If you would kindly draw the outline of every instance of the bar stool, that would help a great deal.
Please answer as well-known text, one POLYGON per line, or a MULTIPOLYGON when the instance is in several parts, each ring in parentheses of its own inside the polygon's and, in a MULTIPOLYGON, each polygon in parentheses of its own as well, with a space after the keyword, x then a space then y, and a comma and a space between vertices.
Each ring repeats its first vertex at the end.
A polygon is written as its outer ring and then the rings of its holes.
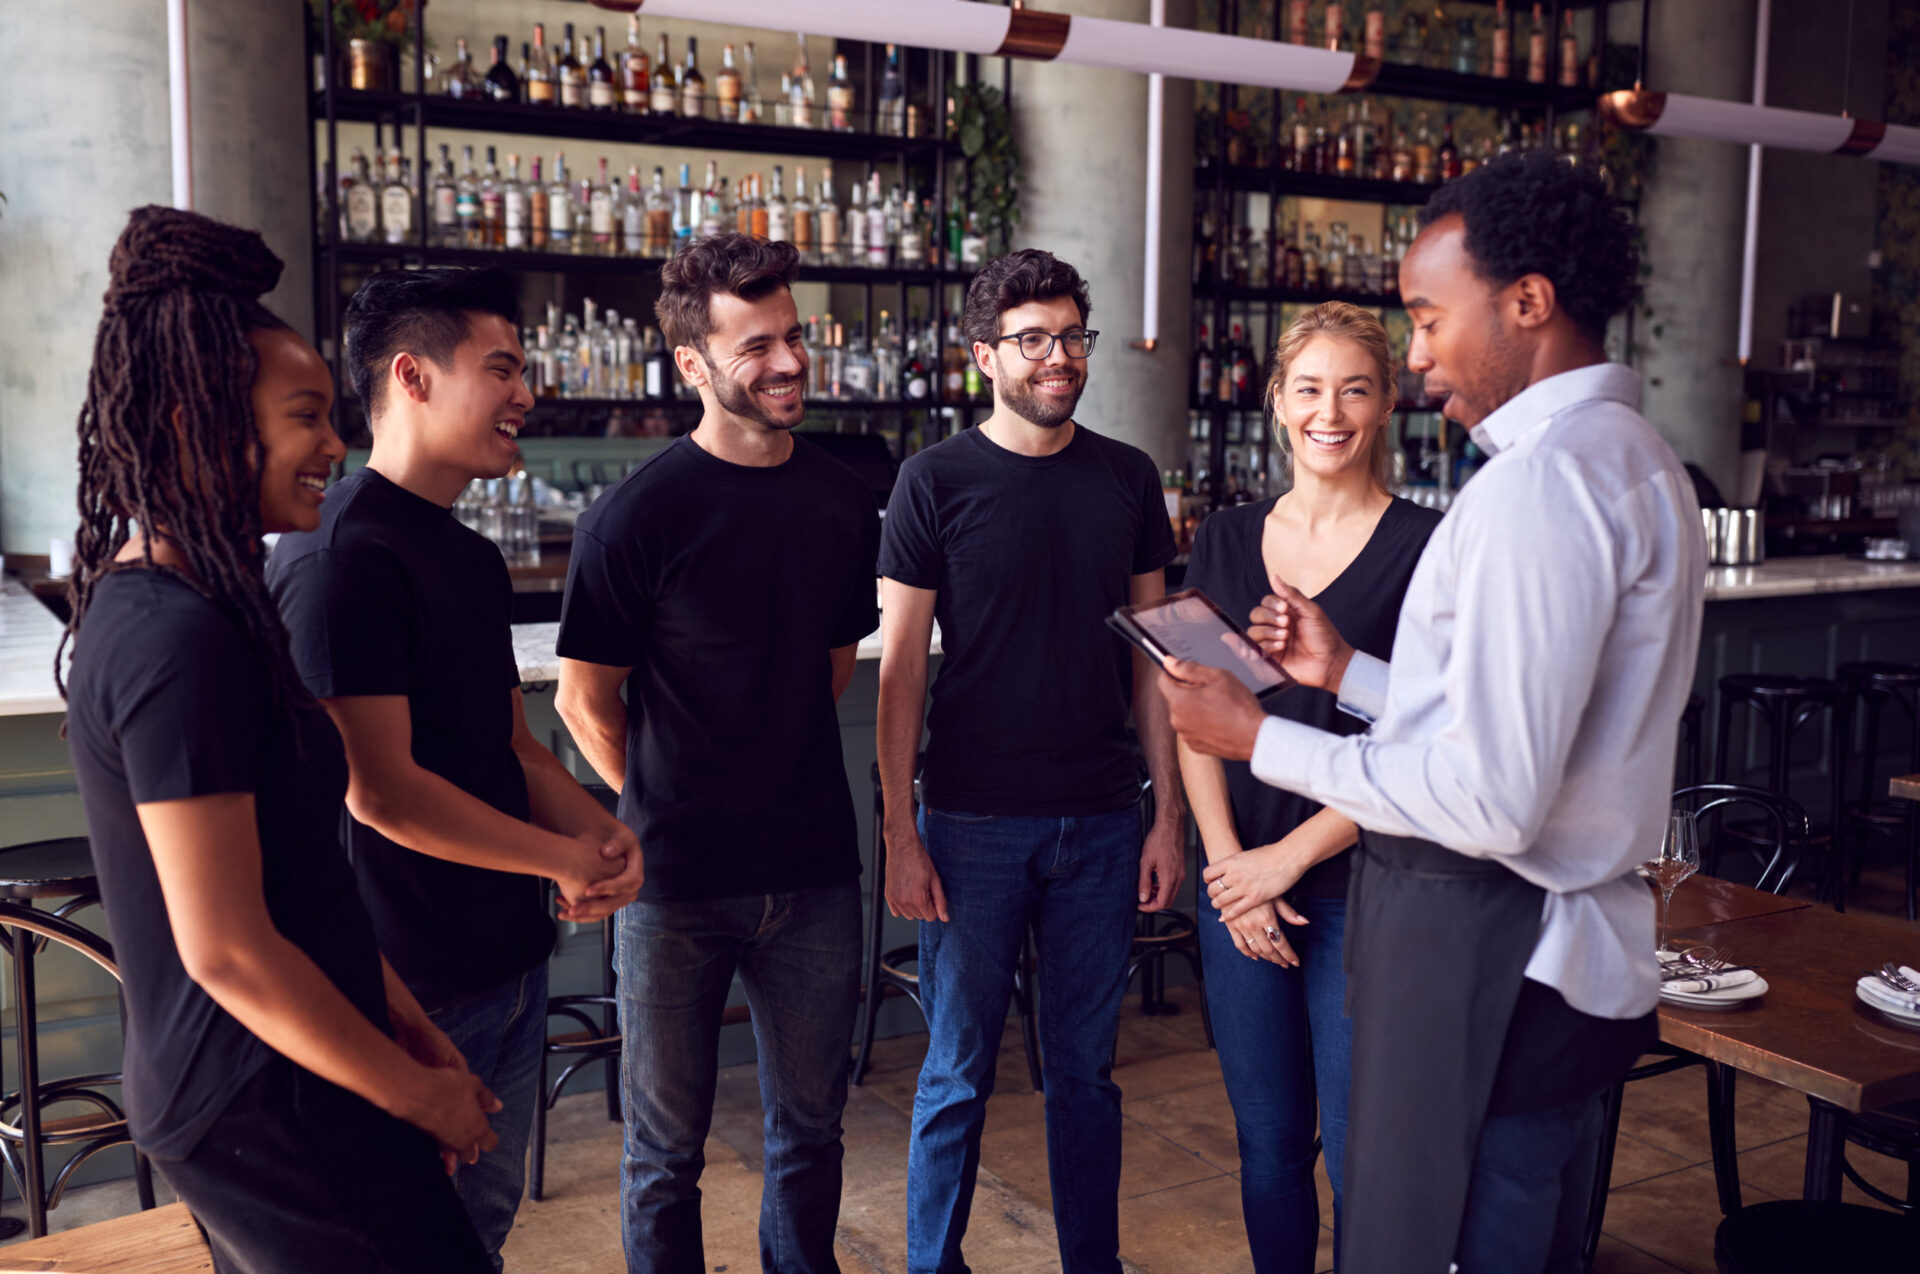
POLYGON ((1920 1262, 1920 1224, 1914 1218, 1856 1204, 1776 1199, 1747 1207, 1721 1221, 1715 1236, 1715 1261, 1722 1274, 1800 1274, 1812 1270, 1846 1271, 1850 1274, 1909 1274, 1920 1262))
MULTIPOLYGON (((1728 783, 1729 737, 1734 708, 1743 705, 1752 710, 1768 729, 1768 775, 1765 790, 1790 797, 1792 740, 1800 727, 1822 710, 1828 715, 1829 783, 1827 822, 1813 825, 1807 839, 1812 846, 1824 842, 1828 851, 1827 878, 1821 889, 1831 886, 1836 910, 1844 911, 1838 848, 1848 739, 1849 693, 1842 682, 1825 678, 1767 674, 1732 674, 1719 679, 1720 701, 1715 749, 1715 781, 1728 783)), ((1706 847, 1704 871, 1718 876, 1722 836, 1758 848, 1766 839, 1749 826, 1729 823, 1706 847)))
MULTIPOLYGON (((1136 973, 1140 973, 1140 1009, 1145 1016, 1176 1014, 1181 1009, 1165 998, 1165 962, 1176 957, 1184 961, 1194 980, 1201 1010, 1203 1030, 1209 1048, 1215 1047, 1206 997, 1204 969, 1199 952, 1195 917, 1169 908, 1153 913, 1138 913, 1125 979, 1129 984, 1136 973)), ((1141 815, 1143 828, 1151 828, 1155 815, 1155 796, 1150 778, 1141 778, 1141 815)), ((1182 851, 1189 856, 1188 870, 1197 890, 1202 875, 1197 865, 1196 837, 1188 837, 1182 851)))
MULTIPOLYGON (((884 804, 878 761, 871 766, 872 795, 872 879, 866 950, 863 959, 862 984, 863 1008, 851 1083, 862 1085, 875 1037, 879 1007, 890 991, 906 995, 924 1015, 917 974, 905 967, 917 963, 917 943, 883 950, 886 915, 886 850, 884 840, 884 804)), ((1023 1044, 1033 1091, 1043 1091, 1033 990, 1033 963, 1029 939, 1023 939, 1021 956, 1014 971, 1013 1000, 1020 1019, 1023 1044)), ((919 794, 918 772, 924 753, 917 762, 914 795, 917 807, 919 794)))
POLYGON ((1865 733, 1859 800, 1844 802, 1840 824, 1854 846, 1853 884, 1859 881, 1864 855, 1863 838, 1881 834, 1900 847, 1903 840, 1906 871, 1906 913, 1909 920, 1917 919, 1916 888, 1920 883, 1920 817, 1913 802, 1891 799, 1874 787, 1878 769, 1881 716, 1890 702, 1906 712, 1912 736, 1901 773, 1920 772, 1920 665, 1884 662, 1858 662, 1841 665, 1837 675, 1847 687, 1853 704, 1864 709, 1865 733))
MULTIPOLYGON (((17 1089, 0 1096, 0 1153, 27 1208, 27 1227, 35 1238, 47 1234, 47 1213, 57 1205, 74 1172, 95 1153, 131 1141, 122 1105, 98 1090, 120 1084, 120 1073, 98 1073, 51 1080, 41 1079, 38 1054, 35 961, 50 943, 71 949, 121 981, 111 945, 71 920, 72 913, 100 901, 88 839, 80 836, 28 843, 0 849, 0 950, 12 959, 16 1014, 17 1089), (44 1148, 57 1145, 77 1147, 49 1184, 45 1179, 44 1148), (44 1108, 70 1102, 91 1105, 92 1113, 50 1121, 43 1118, 44 1108), (33 899, 68 899, 50 913, 34 908, 33 899)), ((155 1207, 150 1162, 135 1146, 136 1191, 142 1211, 155 1207)))

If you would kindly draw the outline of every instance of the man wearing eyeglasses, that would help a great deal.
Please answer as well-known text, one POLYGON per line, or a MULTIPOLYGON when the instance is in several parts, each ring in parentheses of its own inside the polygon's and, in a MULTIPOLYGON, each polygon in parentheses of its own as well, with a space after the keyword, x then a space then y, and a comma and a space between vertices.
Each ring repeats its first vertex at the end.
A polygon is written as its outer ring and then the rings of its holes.
POLYGON ((1077 270, 1044 251, 1024 250, 991 261, 971 284, 962 319, 974 360, 993 385, 994 411, 984 423, 911 457, 902 467, 885 519, 878 570, 883 578, 878 744, 885 810, 887 902, 893 915, 920 920, 919 987, 930 1033, 914 1106, 909 1165, 908 1267, 912 1274, 963 1274, 961 1247, 974 1188, 982 1125, 1014 979, 1030 928, 1036 941, 1049 1171, 1063 1274, 1117 1274, 1121 1117, 1111 1065, 1135 912, 1168 906, 1182 883, 1181 804, 1166 710, 1148 665, 1103 625, 1116 606, 1161 598, 1174 544, 1153 459, 1073 420, 1098 333, 1088 329, 1089 293, 1077 270), (1128 735, 1130 710, 1158 800, 1152 827, 1142 826, 1141 762, 1128 735), (925 720, 930 638, 937 619, 945 655, 925 720), (917 819, 912 789, 923 724, 929 729, 917 819))

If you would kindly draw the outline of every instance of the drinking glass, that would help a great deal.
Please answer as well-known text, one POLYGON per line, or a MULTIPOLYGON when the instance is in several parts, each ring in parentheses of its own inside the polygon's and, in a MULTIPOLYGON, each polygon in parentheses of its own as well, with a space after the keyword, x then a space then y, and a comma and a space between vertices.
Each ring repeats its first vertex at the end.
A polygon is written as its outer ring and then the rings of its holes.
POLYGON ((1680 883, 1698 870, 1700 862, 1695 818, 1690 811, 1674 810, 1670 814, 1665 835, 1658 857, 1648 860, 1644 865, 1661 891, 1662 903, 1658 950, 1665 951, 1668 946, 1668 922, 1672 895, 1680 883))

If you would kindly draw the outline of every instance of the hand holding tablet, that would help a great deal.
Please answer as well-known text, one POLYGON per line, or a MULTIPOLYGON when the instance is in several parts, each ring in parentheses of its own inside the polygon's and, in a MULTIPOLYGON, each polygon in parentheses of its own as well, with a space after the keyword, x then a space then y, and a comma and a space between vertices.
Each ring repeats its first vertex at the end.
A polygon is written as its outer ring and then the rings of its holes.
POLYGON ((1106 622, 1165 670, 1170 659, 1228 671, 1253 695, 1263 697, 1291 687, 1295 682, 1261 651, 1245 632, 1200 590, 1188 589, 1147 604, 1117 608, 1106 622))

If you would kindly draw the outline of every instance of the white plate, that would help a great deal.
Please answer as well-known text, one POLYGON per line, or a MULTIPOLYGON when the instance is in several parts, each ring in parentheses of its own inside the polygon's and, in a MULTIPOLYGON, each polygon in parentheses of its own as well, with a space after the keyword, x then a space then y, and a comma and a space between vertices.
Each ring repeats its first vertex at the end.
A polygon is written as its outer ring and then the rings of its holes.
POLYGON ((1873 994, 1860 984, 1856 982, 1856 995, 1864 1003, 1900 1025, 1920 1029, 1920 1011, 1914 1011, 1895 1005, 1889 1001, 1873 994))
POLYGON ((1695 993, 1668 990, 1664 985, 1659 993, 1662 999, 1676 1006, 1694 1009, 1714 1009, 1729 1008, 1765 994, 1769 988, 1765 979, 1757 974, 1753 981, 1715 991, 1695 993))

